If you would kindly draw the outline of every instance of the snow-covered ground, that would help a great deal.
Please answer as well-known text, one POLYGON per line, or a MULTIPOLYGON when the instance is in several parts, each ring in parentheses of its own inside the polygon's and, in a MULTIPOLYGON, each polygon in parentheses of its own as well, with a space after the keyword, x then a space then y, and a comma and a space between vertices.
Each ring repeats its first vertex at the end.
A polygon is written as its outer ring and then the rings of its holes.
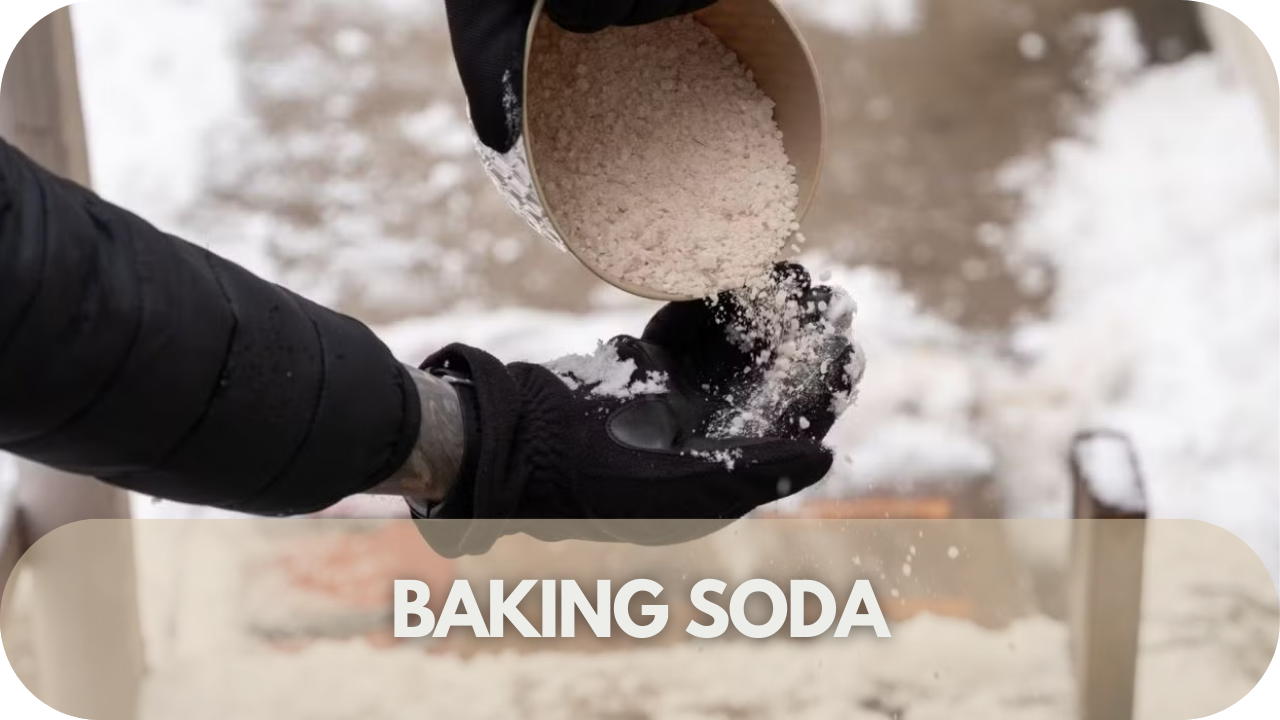
MULTIPOLYGON (((1146 478, 1152 516, 1201 519, 1231 530, 1258 550, 1274 577, 1280 577, 1277 515, 1280 504, 1280 362, 1280 222, 1274 154, 1255 97, 1214 58, 1196 57, 1176 65, 1143 70, 1134 69, 1131 50, 1112 64, 1095 114, 1081 119, 1077 137, 1061 139, 1045 156, 1011 164, 1004 179, 1024 194, 1025 210, 1010 234, 1013 263, 1029 254, 1047 259, 1056 272, 1052 316, 1019 329, 1011 340, 1020 355, 1040 369, 1051 368, 1079 395, 1091 395, 1082 417, 1088 425, 1124 431, 1134 439, 1146 478)), ((1113 13, 1107 45, 1133 48, 1135 30, 1113 13)))
MULTIPOLYGON (((839 462, 821 493, 837 494, 892 483, 995 476, 1012 516, 1061 517, 1067 509, 1065 449, 1072 434, 1085 427, 1109 427, 1132 434, 1143 462, 1153 515, 1204 519, 1222 525, 1248 541, 1279 577, 1280 455, 1275 401, 1280 385, 1277 183, 1263 121, 1247 89, 1212 57, 1199 56, 1173 66, 1145 68, 1130 18, 1120 10, 1093 19, 1099 38, 1094 67, 1082 69, 1092 81, 1095 110, 1076 120, 1077 131, 1040 155, 1010 161, 998 181, 1023 198, 1022 216, 1010 227, 974 228, 1034 284, 1052 280, 1055 292, 1049 317, 1029 320, 1002 337, 976 336, 924 310, 901 288, 893 269, 833 267, 817 254, 807 259, 816 270, 829 269, 860 303, 856 331, 871 361, 859 402, 830 436, 839 462), (1037 270, 1045 260, 1053 268, 1050 279, 1037 270)), ((247 16, 240 1, 93 0, 74 9, 96 182, 103 195, 182 232, 211 169, 210 138, 243 123, 235 41, 247 16)), ((409 318, 379 328, 398 355, 412 361, 447 342, 464 340, 509 359, 545 360, 593 348, 598 339, 640 330, 654 305, 601 290, 587 313, 552 313, 514 308, 409 318)), ((791 0, 790 5, 800 18, 852 31, 865 26, 907 31, 920 21, 914 2, 853 3, 847 13, 832 13, 826 4, 791 0)), ((420 116, 416 133, 443 143, 463 132, 460 113, 438 111, 420 116)), ((275 276, 273 261, 253 242, 214 246, 265 275, 275 276)), ((418 12, 384 0, 379 12, 418 12)), ((253 224, 254 218, 228 216, 226 224, 253 224)))

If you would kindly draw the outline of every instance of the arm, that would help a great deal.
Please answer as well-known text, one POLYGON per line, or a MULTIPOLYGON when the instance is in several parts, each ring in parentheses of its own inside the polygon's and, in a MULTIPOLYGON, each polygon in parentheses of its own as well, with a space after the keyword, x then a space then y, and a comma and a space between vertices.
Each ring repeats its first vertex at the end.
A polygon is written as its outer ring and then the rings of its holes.
POLYGON ((405 463, 389 478, 370 490, 368 494, 405 496, 435 503, 442 501, 453 487, 461 470, 465 445, 464 418, 458 394, 451 384, 440 378, 416 369, 410 369, 418 395, 422 418, 418 440, 405 463))
POLYGON ((46 171, 0 139, 0 449, 68 471, 95 476, 120 487, 174 500, 267 515, 309 513, 392 480, 402 486, 443 494, 461 449, 442 450, 461 433, 448 430, 448 386, 400 364, 365 326, 260 279, 208 251, 161 232, 135 216, 46 171), (428 402, 430 421, 445 424, 438 439, 421 427, 420 397, 428 402), (420 433, 431 440, 416 455, 420 433))

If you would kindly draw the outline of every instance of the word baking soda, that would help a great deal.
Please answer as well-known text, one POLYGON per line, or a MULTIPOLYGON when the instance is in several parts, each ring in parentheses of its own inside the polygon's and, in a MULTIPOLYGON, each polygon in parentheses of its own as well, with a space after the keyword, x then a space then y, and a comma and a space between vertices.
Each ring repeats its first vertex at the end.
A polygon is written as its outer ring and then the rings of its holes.
MULTIPOLYGON (((426 583, 415 580, 394 580, 393 630, 396 638, 446 638, 452 628, 468 628, 476 638, 502 638, 506 624, 524 638, 575 638, 579 616, 597 638, 611 637, 614 626, 628 636, 639 639, 653 638, 664 630, 671 614, 667 604, 640 604, 639 612, 648 622, 636 622, 629 608, 636 595, 647 595, 658 601, 665 589, 654 580, 636 579, 625 583, 612 595, 610 580, 597 580, 594 603, 575 580, 522 580, 507 592, 502 579, 489 581, 487 617, 468 580, 455 580, 437 616, 427 605, 432 591, 426 583), (540 617, 529 618, 519 608, 528 598, 540 598, 540 617), (541 620, 537 628, 531 620, 541 620)), ((837 596, 828 586, 814 580, 791 580, 788 594, 772 581, 761 579, 746 580, 726 598, 727 583, 716 579, 702 579, 691 588, 689 600, 693 610, 705 616, 710 622, 689 621, 684 632, 702 640, 722 637, 731 624, 738 633, 753 640, 774 637, 790 620, 789 635, 794 638, 814 638, 831 631, 834 638, 848 638, 855 628, 869 628, 878 639, 892 637, 870 582, 856 579, 839 614, 837 596), (757 593, 766 596, 772 608, 768 620, 759 624, 749 619, 745 608, 749 598, 757 593), (806 610, 815 599, 822 612, 815 621, 806 610), (727 609, 709 596, 718 596, 729 601, 727 609)))
POLYGON ((782 134, 774 120, 774 102, 757 86, 750 71, 708 28, 687 16, 638 27, 615 28, 588 35, 565 32, 543 17, 534 41, 526 103, 530 149, 548 204, 565 236, 585 261, 607 275, 644 288, 685 297, 703 297, 742 285, 764 273, 793 235, 802 243, 796 215, 799 194, 795 169, 785 152, 782 134))

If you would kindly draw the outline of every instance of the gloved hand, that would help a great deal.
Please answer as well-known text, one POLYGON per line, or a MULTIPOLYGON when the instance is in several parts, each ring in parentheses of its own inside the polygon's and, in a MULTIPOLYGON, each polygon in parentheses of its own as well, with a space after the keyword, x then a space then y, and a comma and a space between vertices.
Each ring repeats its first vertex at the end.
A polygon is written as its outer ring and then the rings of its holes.
MULTIPOLYGON (((527 35, 535 0, 446 0, 446 9, 455 57, 463 85, 469 100, 472 121, 481 142, 501 154, 509 151, 520 137, 522 112, 524 60, 527 35)), ((547 11, 552 20, 565 29, 576 32, 596 32, 612 26, 640 25, 691 12, 712 4, 715 0, 547 0, 547 11)))
POLYGON ((680 542, 704 535, 758 507, 811 486, 827 474, 833 458, 820 443, 837 417, 839 397, 850 397, 861 373, 861 356, 848 339, 850 313, 836 309, 832 289, 811 286, 805 271, 793 266, 778 275, 799 325, 824 337, 820 378, 795 400, 781 404, 756 436, 731 436, 726 418, 763 380, 771 365, 761 362, 770 339, 736 332, 744 308, 736 295, 724 294, 714 303, 698 301, 668 305, 652 319, 641 338, 621 336, 603 345, 594 356, 578 356, 543 365, 517 363, 506 366, 484 352, 456 344, 427 359, 423 369, 464 378, 464 410, 470 437, 458 483, 443 504, 428 511, 431 518, 482 522, 420 523, 420 530, 437 551, 449 556, 487 551, 501 535, 523 532, 548 540, 573 538, 652 545, 680 542), (696 518, 710 523, 660 522, 696 518))

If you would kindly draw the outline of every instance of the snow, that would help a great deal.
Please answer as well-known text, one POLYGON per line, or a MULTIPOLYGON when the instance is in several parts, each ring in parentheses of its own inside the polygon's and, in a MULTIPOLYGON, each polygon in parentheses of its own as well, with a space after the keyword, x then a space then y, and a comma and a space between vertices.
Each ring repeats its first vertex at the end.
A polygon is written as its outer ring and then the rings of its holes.
POLYGON ((916 31, 923 25, 925 12, 924 3, 920 0, 843 0, 837 3, 826 0, 782 0, 783 8, 796 17, 834 31, 852 35, 859 35, 878 32, 904 34, 916 31))
POLYGON ((402 360, 417 362, 448 344, 456 342, 481 348, 507 362, 545 362, 567 353, 592 353, 601 339, 623 334, 639 334, 658 305, 647 303, 632 303, 631 307, 621 307, 584 314, 562 313, 510 308, 493 311, 453 313, 430 318, 416 318, 378 328, 378 334, 402 360))
POLYGON ((820 254, 808 254, 801 261, 817 275, 846 290, 858 305, 857 338, 867 357, 866 377, 860 384, 857 404, 836 423, 826 442, 848 461, 836 463, 829 478, 812 492, 835 495, 878 490, 905 491, 926 485, 964 483, 991 477, 994 469, 994 452, 990 442, 979 435, 969 417, 980 392, 980 370, 985 362, 961 329, 922 309, 915 298, 903 290, 894 272, 869 267, 852 270, 834 264, 820 254))
POLYGON ((1075 454, 1083 479, 1089 483, 1091 494, 1108 507, 1126 512, 1138 513, 1145 512, 1146 506, 1140 472, 1131 453, 1129 444, 1120 436, 1098 435, 1083 440, 1075 449, 1075 454))
POLYGON ((1019 37, 1018 43, 1019 51, 1026 60, 1036 61, 1043 59, 1048 51, 1048 43, 1045 37, 1038 33, 1029 31, 1024 33, 1019 37))
POLYGON ((473 146, 472 135, 468 130, 464 119, 453 105, 438 102, 430 105, 421 111, 404 117, 401 122, 401 131, 409 138, 429 152, 440 155, 455 157, 470 157, 473 146))
POLYGON ((234 54, 237 31, 244 19, 241 0, 96 0, 71 7, 78 53, 78 65, 95 189, 107 199, 125 206, 154 222, 174 230, 182 227, 183 213, 201 192, 210 133, 235 114, 242 105, 234 54))
POLYGON ((1077 20, 1077 30, 1092 38, 1093 44, 1083 79, 1093 90, 1104 92, 1113 90, 1123 81, 1136 75, 1147 62, 1146 48, 1139 40, 1139 30, 1133 14, 1126 8, 1116 8, 1092 15, 1085 15, 1077 20))
POLYGON ((859 483, 872 488, 888 486, 900 491, 909 490, 913 485, 926 486, 990 478, 995 470, 995 457, 990 446, 968 433, 936 423, 908 418, 894 418, 876 427, 852 445, 850 471, 859 483))
POLYGON ((1131 435, 1145 470, 1152 517, 1200 519, 1220 525, 1251 543, 1275 578, 1280 576, 1277 506, 1280 502, 1280 430, 1274 401, 1280 393, 1280 289, 1276 173, 1261 116, 1250 93, 1212 57, 1196 57, 1176 65, 1150 68, 1102 95, 1097 113, 1082 122, 1077 137, 1060 140, 1041 161, 1039 177, 1023 178, 1024 213, 1012 232, 1022 253, 1049 259, 1057 272, 1052 317, 1024 328, 1018 339, 1039 365, 1056 365, 1081 377, 1081 391, 1094 384, 1094 407, 1085 413, 1093 423, 1131 435))

